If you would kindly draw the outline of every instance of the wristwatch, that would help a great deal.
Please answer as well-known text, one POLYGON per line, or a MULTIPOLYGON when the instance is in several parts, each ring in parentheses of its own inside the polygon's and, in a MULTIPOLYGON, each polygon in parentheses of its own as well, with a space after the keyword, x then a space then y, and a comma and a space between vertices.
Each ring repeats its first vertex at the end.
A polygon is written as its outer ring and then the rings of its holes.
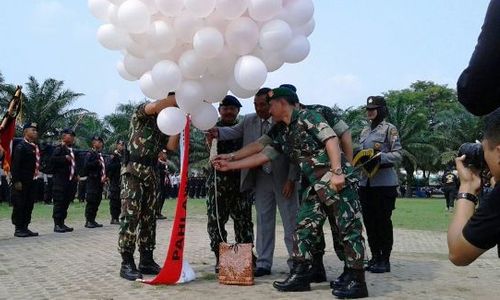
POLYGON ((473 202, 476 206, 479 200, 477 196, 475 195, 474 194, 461 192, 457 194, 457 200, 460 199, 464 199, 468 200, 472 202, 473 202))
POLYGON ((234 152, 231 152, 229 155, 229 160, 232 161, 234 160, 235 156, 234 152))
POLYGON ((340 168, 332 169, 331 167, 330 172, 331 172, 336 175, 342 175, 343 173, 343 172, 342 168, 340 168))

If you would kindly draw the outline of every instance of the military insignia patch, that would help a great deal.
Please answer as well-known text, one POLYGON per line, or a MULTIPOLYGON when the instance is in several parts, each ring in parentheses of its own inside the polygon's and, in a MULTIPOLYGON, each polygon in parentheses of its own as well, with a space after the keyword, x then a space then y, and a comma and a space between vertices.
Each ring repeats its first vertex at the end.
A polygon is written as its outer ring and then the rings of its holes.
POLYGON ((379 143, 375 143, 374 145, 374 149, 376 150, 380 150, 382 147, 383 146, 379 143))

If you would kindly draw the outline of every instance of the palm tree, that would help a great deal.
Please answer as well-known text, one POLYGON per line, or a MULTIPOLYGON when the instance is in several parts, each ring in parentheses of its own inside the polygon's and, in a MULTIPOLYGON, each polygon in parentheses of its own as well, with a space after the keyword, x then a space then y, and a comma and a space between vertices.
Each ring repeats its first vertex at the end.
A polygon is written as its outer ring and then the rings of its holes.
POLYGON ((75 123, 74 129, 77 134, 77 138, 76 145, 81 148, 89 148, 91 139, 95 136, 99 136, 103 138, 106 145, 111 145, 115 144, 110 140, 111 135, 111 131, 107 127, 104 121, 98 118, 96 114, 92 113, 93 114, 85 114, 81 116, 78 116, 78 119, 75 123))
POLYGON ((21 114, 23 120, 36 122, 38 125, 38 130, 40 138, 52 138, 61 129, 67 127, 72 127, 75 125, 69 121, 74 120, 75 116, 89 113, 89 111, 81 108, 69 109, 68 107, 75 102, 78 98, 84 94, 74 92, 68 89, 62 89, 65 82, 53 79, 47 79, 40 85, 38 81, 31 75, 24 91, 24 99, 21 114))
POLYGON ((110 137, 110 142, 115 142, 119 140, 128 140, 130 121, 132 116, 138 104, 134 102, 130 102, 125 104, 119 104, 113 113, 104 117, 104 120, 107 125, 112 133, 110 137))

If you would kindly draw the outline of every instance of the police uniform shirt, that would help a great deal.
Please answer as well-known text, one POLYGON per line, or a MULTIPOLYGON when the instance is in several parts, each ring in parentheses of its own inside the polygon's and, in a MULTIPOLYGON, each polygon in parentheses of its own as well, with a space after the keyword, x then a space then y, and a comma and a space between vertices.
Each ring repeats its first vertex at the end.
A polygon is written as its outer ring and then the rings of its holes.
POLYGON ((489 249, 500 243, 500 184, 496 184, 489 197, 489 201, 481 204, 465 226, 462 232, 466 240, 476 247, 485 250, 489 249))
MULTIPOLYGON (((382 152, 381 155, 380 167, 377 173, 371 178, 369 178, 369 185, 373 187, 380 186, 398 186, 399 184, 398 177, 395 169, 393 166, 402 161, 401 153, 402 149, 398 132, 395 126, 383 120, 373 131, 370 127, 366 127, 361 133, 360 138, 360 144, 363 149, 373 148, 374 150, 382 152)), ((367 186, 368 178, 363 172, 360 182, 360 186, 367 186)))

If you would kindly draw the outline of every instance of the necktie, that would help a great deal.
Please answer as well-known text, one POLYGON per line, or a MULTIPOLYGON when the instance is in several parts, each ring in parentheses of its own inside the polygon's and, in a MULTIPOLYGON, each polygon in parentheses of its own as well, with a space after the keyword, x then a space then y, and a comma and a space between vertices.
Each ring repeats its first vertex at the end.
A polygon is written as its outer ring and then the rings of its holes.
MULTIPOLYGON (((269 120, 262 120, 261 125, 261 135, 266 134, 267 134, 270 128, 270 123, 267 121, 269 120)), ((272 171, 272 167, 270 162, 268 162, 263 165, 262 164, 262 169, 265 173, 270 174, 272 171)))
POLYGON ((74 175, 75 171, 75 158, 74 153, 71 147, 68 147, 68 148, 70 152, 71 161, 70 162, 70 174, 69 179, 70 181, 73 180, 74 175))
POLYGON ((104 183, 106 178, 106 174, 105 165, 104 159, 101 153, 99 153, 99 160, 102 168, 101 169, 101 182, 103 182, 104 183))
POLYGON ((34 143, 28 142, 30 141, 25 140, 26 142, 35 148, 35 159, 36 157, 35 166, 34 174, 33 179, 36 180, 39 174, 40 162, 40 152, 38 146, 34 143))

